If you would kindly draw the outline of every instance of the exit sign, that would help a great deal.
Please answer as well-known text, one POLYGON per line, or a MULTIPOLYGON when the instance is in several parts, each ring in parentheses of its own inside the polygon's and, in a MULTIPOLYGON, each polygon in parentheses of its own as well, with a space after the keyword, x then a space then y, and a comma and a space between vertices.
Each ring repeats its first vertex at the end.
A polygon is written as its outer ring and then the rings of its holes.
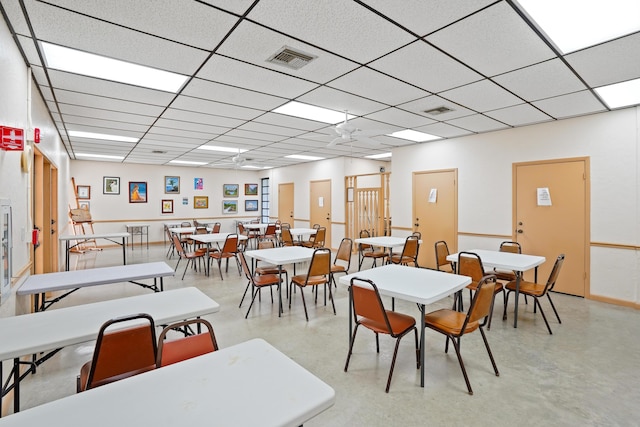
POLYGON ((0 127, 2 140, 1 138, 0 149, 7 151, 24 151, 24 130, 18 128, 6 127, 2 126, 4 127, 0 127))

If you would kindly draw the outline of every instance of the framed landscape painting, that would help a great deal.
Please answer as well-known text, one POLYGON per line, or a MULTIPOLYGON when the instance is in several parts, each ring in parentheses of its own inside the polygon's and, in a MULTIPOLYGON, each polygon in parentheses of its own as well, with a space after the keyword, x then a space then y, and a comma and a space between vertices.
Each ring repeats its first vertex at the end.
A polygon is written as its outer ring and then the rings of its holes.
POLYGON ((104 176, 103 179, 103 194, 109 194, 120 195, 120 177, 112 177, 104 176))
POLYGON ((165 176, 165 194, 179 194, 180 192, 180 177, 174 176, 165 176))
POLYGON ((256 196, 258 195, 258 184, 245 184, 245 195, 256 196))
POLYGON ((237 184, 223 184, 223 197, 238 197, 239 195, 239 185, 237 184))
POLYGON ((245 200, 245 211, 258 211, 258 200, 245 200))
POLYGON ((194 209, 207 209, 208 207, 208 196, 194 196, 194 209))
POLYGON ((236 200, 223 200, 223 214, 234 214, 238 212, 238 201, 236 200))

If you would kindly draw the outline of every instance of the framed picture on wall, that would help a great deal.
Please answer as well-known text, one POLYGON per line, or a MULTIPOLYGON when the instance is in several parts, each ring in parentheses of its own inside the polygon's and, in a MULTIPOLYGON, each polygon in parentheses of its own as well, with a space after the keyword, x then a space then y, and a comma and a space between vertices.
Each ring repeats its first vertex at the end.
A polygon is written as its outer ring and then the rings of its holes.
POLYGON ((194 200, 193 205, 194 205, 194 209, 207 209, 208 207, 208 196, 194 196, 194 200))
POLYGON ((163 199, 162 202, 161 209, 161 213, 164 214, 173 213, 173 200, 171 199, 163 199))
POLYGON ((129 181, 129 203, 147 203, 147 182, 135 182, 129 181))
POLYGON ((77 185, 77 198, 80 199, 90 199, 90 186, 82 185, 77 185))
POLYGON ((176 176, 165 176, 164 178, 165 182, 164 184, 165 190, 165 194, 179 194, 180 192, 180 177, 176 176))
POLYGON ((104 176, 103 179, 103 194, 109 194, 120 195, 120 177, 112 177, 104 176))
POLYGON ((239 185, 237 184, 223 184, 223 197, 239 197, 239 185))
POLYGON ((238 212, 238 201, 236 200, 223 200, 223 206, 222 210, 223 214, 234 214, 238 212))
POLYGON ((258 200, 245 200, 245 211, 258 211, 258 200))
POLYGON ((245 184, 245 195, 253 196, 257 196, 258 194, 258 184, 245 184))

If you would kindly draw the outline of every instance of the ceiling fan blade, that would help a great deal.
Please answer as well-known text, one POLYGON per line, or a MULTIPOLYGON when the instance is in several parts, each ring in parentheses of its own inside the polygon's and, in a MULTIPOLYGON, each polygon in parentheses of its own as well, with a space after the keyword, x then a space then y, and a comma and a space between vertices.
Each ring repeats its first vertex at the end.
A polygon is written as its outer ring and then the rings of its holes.
POLYGON ((327 146, 327 147, 331 147, 335 146, 338 142, 342 141, 344 139, 341 137, 340 137, 333 139, 327 146))

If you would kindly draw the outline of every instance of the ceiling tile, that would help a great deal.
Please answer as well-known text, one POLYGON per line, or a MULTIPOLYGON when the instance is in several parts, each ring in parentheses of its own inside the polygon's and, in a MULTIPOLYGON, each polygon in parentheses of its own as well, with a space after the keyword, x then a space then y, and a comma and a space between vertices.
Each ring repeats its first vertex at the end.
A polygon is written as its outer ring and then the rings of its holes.
POLYGON ((554 59, 494 77, 493 80, 507 89, 513 92, 525 100, 530 101, 566 94, 586 89, 585 85, 578 78, 560 59, 554 59))
POLYGON ((433 135, 439 136, 445 138, 451 138, 471 134, 474 132, 455 126, 451 125, 447 123, 440 122, 418 128, 415 129, 415 130, 433 135))
POLYGON ((473 114, 476 113, 449 100, 444 99, 436 95, 433 95, 398 106, 400 109, 409 111, 429 118, 435 120, 448 120, 473 114), (426 111, 440 107, 446 107, 453 111, 435 115, 424 113, 426 111))
POLYGON ((221 103, 198 98, 180 95, 176 99, 172 104, 173 108, 223 116, 238 119, 249 120, 261 115, 263 111, 221 103))
POLYGON ((557 118, 565 118, 602 111, 606 110, 605 106, 589 91, 583 91, 575 93, 542 100, 531 103, 551 116, 557 118))
POLYGON ((528 104, 521 104, 519 105, 487 112, 484 114, 509 125, 514 126, 521 126, 529 124, 552 120, 552 118, 544 113, 528 104))
POLYGON ((554 57, 553 52, 519 16, 513 8, 503 1, 495 4, 467 18, 457 22, 427 37, 427 40, 463 62, 475 70, 487 76, 492 76, 546 60, 554 57))
POLYGON ((370 67, 396 77, 429 92, 435 93, 475 81, 480 80, 482 76, 422 41, 418 41, 369 64, 370 67))
MULTIPOLYGON (((366 115, 367 118, 390 124, 404 128, 413 128, 426 125, 436 121, 421 115, 411 113, 398 108, 389 108, 387 109, 366 115)), ((397 129, 393 129, 390 133, 397 129)))
POLYGON ((250 19, 324 49, 354 60, 360 63, 365 63, 381 56, 393 49, 415 40, 413 36, 354 2, 345 2, 341 0, 329 0, 305 2, 303 7, 295 7, 287 0, 261 0, 248 15, 250 19), (371 33, 362 28, 375 28, 375 43, 372 43, 371 33))
POLYGON ((472 115, 447 121, 449 124, 475 132, 485 132, 507 128, 508 126, 483 115, 479 114, 472 115))
POLYGON ((218 102, 264 110, 271 110, 287 102, 286 98, 279 97, 227 85, 204 80, 197 78, 193 78, 185 87, 181 94, 206 99, 218 102))
POLYGON ((216 126, 229 128, 233 128, 242 124, 245 123, 245 120, 197 112, 173 108, 169 108, 163 113, 162 117, 165 118, 183 121, 183 122, 200 123, 216 126))
POLYGON ((323 86, 297 98, 297 101, 338 111, 343 111, 348 110, 349 114, 360 115, 367 114, 385 108, 385 105, 354 95, 335 89, 323 86))
POLYGON ((487 111, 519 104, 522 100, 487 79, 474 83, 448 91, 440 93, 440 96, 479 112, 487 111))

